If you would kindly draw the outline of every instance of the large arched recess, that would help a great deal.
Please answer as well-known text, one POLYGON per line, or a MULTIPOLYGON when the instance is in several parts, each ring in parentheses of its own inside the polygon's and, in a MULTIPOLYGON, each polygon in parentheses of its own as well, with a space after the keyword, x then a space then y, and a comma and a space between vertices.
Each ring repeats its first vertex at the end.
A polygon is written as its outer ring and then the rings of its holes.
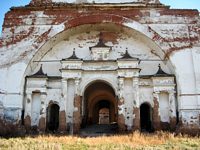
MULTIPOLYGON (((140 24, 140 23, 129 18, 124 18, 126 17, 110 14, 92 14, 94 15, 82 16, 66 21, 61 24, 57 26, 59 27, 64 28, 61 32, 53 34, 53 37, 49 37, 48 41, 47 41, 37 49, 35 53, 29 62, 25 71, 24 76, 24 77, 34 70, 38 63, 34 63, 32 62, 39 61, 50 51, 51 51, 51 48, 61 41, 66 39, 70 36, 79 32, 81 31, 79 30, 84 30, 84 32, 90 31, 91 29, 91 25, 101 25, 103 24, 108 26, 111 24, 115 26, 122 27, 127 30, 127 34, 128 34, 132 33, 137 34, 138 38, 142 39, 144 43, 150 43, 148 44, 152 46, 153 53, 154 53, 162 59, 166 59, 166 55, 170 49, 170 45, 156 32, 147 25, 140 24)), ((168 63, 171 67, 172 65, 169 59, 168 63)), ((22 85, 25 84, 23 80, 22 85)), ((173 72, 173 69, 170 70, 173 72)))
MULTIPOLYGON (((80 32, 85 32, 90 31, 93 27, 94 26, 98 26, 100 27, 95 29, 100 30, 102 30, 102 25, 104 25, 103 29, 106 30, 110 28, 110 25, 117 27, 123 28, 127 33, 128 34, 136 34, 138 38, 142 40, 144 43, 148 43, 153 51, 153 53, 159 57, 162 60, 166 58, 167 50, 171 49, 170 48, 169 44, 163 40, 162 36, 161 36, 153 30, 147 25, 144 25, 137 22, 129 18, 124 17, 111 14, 92 14, 94 15, 83 16, 66 21, 59 25, 58 24, 58 28, 63 28, 63 30, 59 31, 61 32, 50 34, 54 36, 48 36, 48 40, 44 42, 39 44, 38 49, 35 50, 35 54, 31 55, 33 56, 30 60, 24 72, 24 74, 21 81, 21 87, 24 87, 25 81, 25 77, 32 74, 38 66, 39 62, 36 61, 40 61, 47 53, 51 51, 54 46, 60 42, 60 41, 65 40, 72 35, 73 35, 80 32)), ((169 58, 166 62, 170 69, 170 71, 174 73, 173 64, 172 65, 169 58)), ((22 88, 22 94, 24 89, 25 88, 22 88)))

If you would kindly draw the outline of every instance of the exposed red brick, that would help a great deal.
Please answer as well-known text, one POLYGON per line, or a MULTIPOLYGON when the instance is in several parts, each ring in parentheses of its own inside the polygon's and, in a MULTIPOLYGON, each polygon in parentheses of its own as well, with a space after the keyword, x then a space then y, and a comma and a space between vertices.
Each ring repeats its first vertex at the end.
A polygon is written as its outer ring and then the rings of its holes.
POLYGON ((24 120, 24 123, 26 131, 29 132, 31 128, 31 117, 30 116, 26 116, 24 120))
POLYGON ((133 108, 133 113, 135 116, 135 118, 133 120, 133 130, 140 130, 140 109, 136 107, 133 108))
POLYGON ((27 18, 32 18, 30 17, 31 13, 31 10, 27 9, 19 10, 13 9, 13 10, 6 13, 5 16, 4 22, 3 25, 3 29, 6 28, 18 26, 26 24, 23 21, 23 19, 29 17, 27 18))
POLYGON ((152 115, 153 121, 153 126, 155 130, 160 130, 161 128, 160 122, 159 109, 159 105, 158 101, 154 96, 154 101, 153 99, 154 103, 153 114, 152 113, 153 117, 152 115))
POLYGON ((167 59, 165 58, 169 58, 170 54, 175 51, 184 50, 182 49, 192 48, 192 47, 191 43, 190 45, 179 47, 174 47, 176 46, 172 47, 171 45, 171 48, 167 50, 166 54, 165 52, 165 57, 163 58, 167 59))
POLYGON ((177 122, 177 118, 175 117, 171 117, 170 120, 170 129, 173 131, 175 131, 177 122))
MULTIPOLYGON (((117 120, 119 131, 122 132, 126 131, 125 120, 124 114, 118 114, 118 122, 117 120)), ((121 99, 119 100, 118 101, 118 109, 121 109, 120 107, 123 105, 124 105, 124 101, 125 100, 121 99)), ((120 111, 122 110, 118 110, 120 111)))
POLYGON ((112 32, 102 32, 102 38, 105 44, 107 42, 112 42, 113 44, 117 44, 118 42, 119 37, 117 36, 120 36, 116 33, 112 32))
POLYGON ((88 24, 95 24, 105 22, 111 22, 122 25, 123 21, 124 23, 124 18, 121 16, 117 16, 105 14, 96 14, 94 15, 84 16, 80 18, 76 18, 72 19, 65 23, 65 25, 66 29, 74 27, 81 25, 88 24))
MULTIPOLYGON (((20 32, 23 34, 19 34, 17 35, 12 37, 10 40, 3 43, 4 46, 7 46, 15 44, 18 42, 19 42, 24 39, 28 37, 33 33, 34 27, 30 27, 28 31, 24 31, 20 32)), ((15 31, 10 31, 13 32, 15 31)))
POLYGON ((60 111, 59 116, 59 127, 58 131, 61 132, 66 132, 67 127, 66 122, 66 115, 65 111, 60 111))
POLYGON ((81 116, 81 96, 77 95, 76 95, 74 99, 74 107, 79 110, 77 110, 73 112, 73 132, 74 134, 78 134, 79 133, 82 119, 81 116))
POLYGON ((171 10, 167 9, 163 9, 161 10, 160 11, 160 15, 164 15, 177 16, 186 17, 190 17, 199 16, 199 14, 198 10, 192 10, 184 9, 186 10, 182 9, 169 9, 171 10))
POLYGON ((46 118, 42 117, 41 117, 39 121, 39 127, 38 127, 40 132, 45 132, 46 128, 46 118))
POLYGON ((36 43, 42 43, 42 42, 47 40, 48 38, 48 34, 50 33, 51 29, 51 27, 49 30, 45 32, 40 36, 37 38, 36 43))
POLYGON ((52 2, 52 0, 31 0, 30 5, 33 5, 38 6, 39 4, 39 6, 43 4, 51 4, 52 2))
POLYGON ((0 49, 3 45, 3 39, 0 39, 0 49))

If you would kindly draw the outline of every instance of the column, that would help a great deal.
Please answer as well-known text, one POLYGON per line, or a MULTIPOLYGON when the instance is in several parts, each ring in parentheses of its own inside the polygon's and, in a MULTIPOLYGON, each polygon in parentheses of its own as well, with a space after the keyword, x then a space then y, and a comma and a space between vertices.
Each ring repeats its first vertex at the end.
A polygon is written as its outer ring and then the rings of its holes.
POLYGON ((39 128, 40 132, 45 132, 46 128, 46 100, 47 94, 45 93, 41 93, 41 106, 40 115, 39 124, 39 128))
POLYGON ((118 87, 119 85, 119 89, 118 98, 119 96, 118 103, 118 123, 119 131, 124 131, 126 130, 125 121, 125 113, 124 106, 125 108, 124 101, 124 95, 123 97, 124 91, 124 78, 120 77, 119 79, 119 83, 118 87))
POLYGON ((153 115, 152 113, 153 117, 152 115, 153 119, 152 117, 153 121, 153 126, 155 130, 160 130, 161 128, 160 123, 160 119, 159 104, 159 93, 161 92, 154 92, 153 95, 154 106, 153 111, 153 115))
POLYGON ((133 122, 133 129, 135 130, 139 130, 140 128, 140 110, 139 105, 140 107, 139 96, 139 79, 138 77, 134 77, 133 80, 133 88, 134 96, 134 100, 133 104, 134 102, 133 113, 134 117, 133 122))
POLYGON ((80 130, 81 122, 82 118, 81 117, 81 112, 82 100, 80 94, 80 88, 79 90, 80 86, 80 80, 81 79, 77 78, 75 80, 75 90, 74 105, 73 120, 73 132, 74 134, 78 134, 80 130))
POLYGON ((66 132, 67 126, 66 117, 66 113, 65 109, 66 109, 67 93, 67 79, 62 79, 62 99, 60 101, 60 105, 59 120, 59 132, 66 132))
POLYGON ((171 130, 175 130, 176 125, 177 121, 176 114, 176 104, 175 91, 170 91, 169 94, 169 104, 170 108, 169 112, 170 116, 170 126, 171 130))
POLYGON ((27 131, 28 133, 31 128, 31 111, 32 97, 32 93, 30 92, 31 93, 26 93, 26 101, 25 114, 24 123, 26 131, 27 131))

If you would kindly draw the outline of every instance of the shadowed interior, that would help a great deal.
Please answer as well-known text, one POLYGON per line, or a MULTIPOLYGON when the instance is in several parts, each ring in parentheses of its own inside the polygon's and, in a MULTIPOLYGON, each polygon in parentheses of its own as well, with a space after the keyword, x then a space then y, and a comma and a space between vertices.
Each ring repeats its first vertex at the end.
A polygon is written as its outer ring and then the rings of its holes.
POLYGON ((84 96, 84 104, 83 115, 82 126, 84 126, 96 124, 110 124, 117 121, 117 102, 115 97, 115 93, 112 87, 106 83, 102 81, 96 81, 88 86, 85 91, 84 96), (103 122, 102 117, 105 117, 104 120, 103 122), (106 110, 106 112, 101 111, 103 110, 106 110), (107 118, 107 120, 105 119, 106 118, 107 118))
POLYGON ((59 124, 59 109, 60 109, 58 105, 56 104, 50 104, 48 108, 46 109, 48 109, 47 113, 48 111, 47 116, 48 120, 47 121, 47 130, 51 131, 55 132, 54 131, 58 130, 59 124))

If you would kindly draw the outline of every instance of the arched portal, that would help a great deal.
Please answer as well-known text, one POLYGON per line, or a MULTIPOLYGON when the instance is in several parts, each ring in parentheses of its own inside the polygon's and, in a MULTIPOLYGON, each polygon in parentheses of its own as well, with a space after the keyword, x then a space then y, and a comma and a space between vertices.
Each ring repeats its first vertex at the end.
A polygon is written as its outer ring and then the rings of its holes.
POLYGON ((59 124, 59 111, 60 107, 56 104, 50 104, 48 108, 47 109, 47 130, 52 131, 53 131, 53 132, 58 130, 59 124))
POLYGON ((152 111, 151 106, 147 103, 143 103, 140 107, 140 125, 141 131, 146 131, 150 132, 152 129, 152 111))
POLYGON ((112 87, 107 83, 103 81, 95 81, 87 87, 84 93, 83 115, 82 126, 84 127, 89 125, 106 124, 111 124, 117 121, 117 101, 115 97, 115 93, 112 87))

